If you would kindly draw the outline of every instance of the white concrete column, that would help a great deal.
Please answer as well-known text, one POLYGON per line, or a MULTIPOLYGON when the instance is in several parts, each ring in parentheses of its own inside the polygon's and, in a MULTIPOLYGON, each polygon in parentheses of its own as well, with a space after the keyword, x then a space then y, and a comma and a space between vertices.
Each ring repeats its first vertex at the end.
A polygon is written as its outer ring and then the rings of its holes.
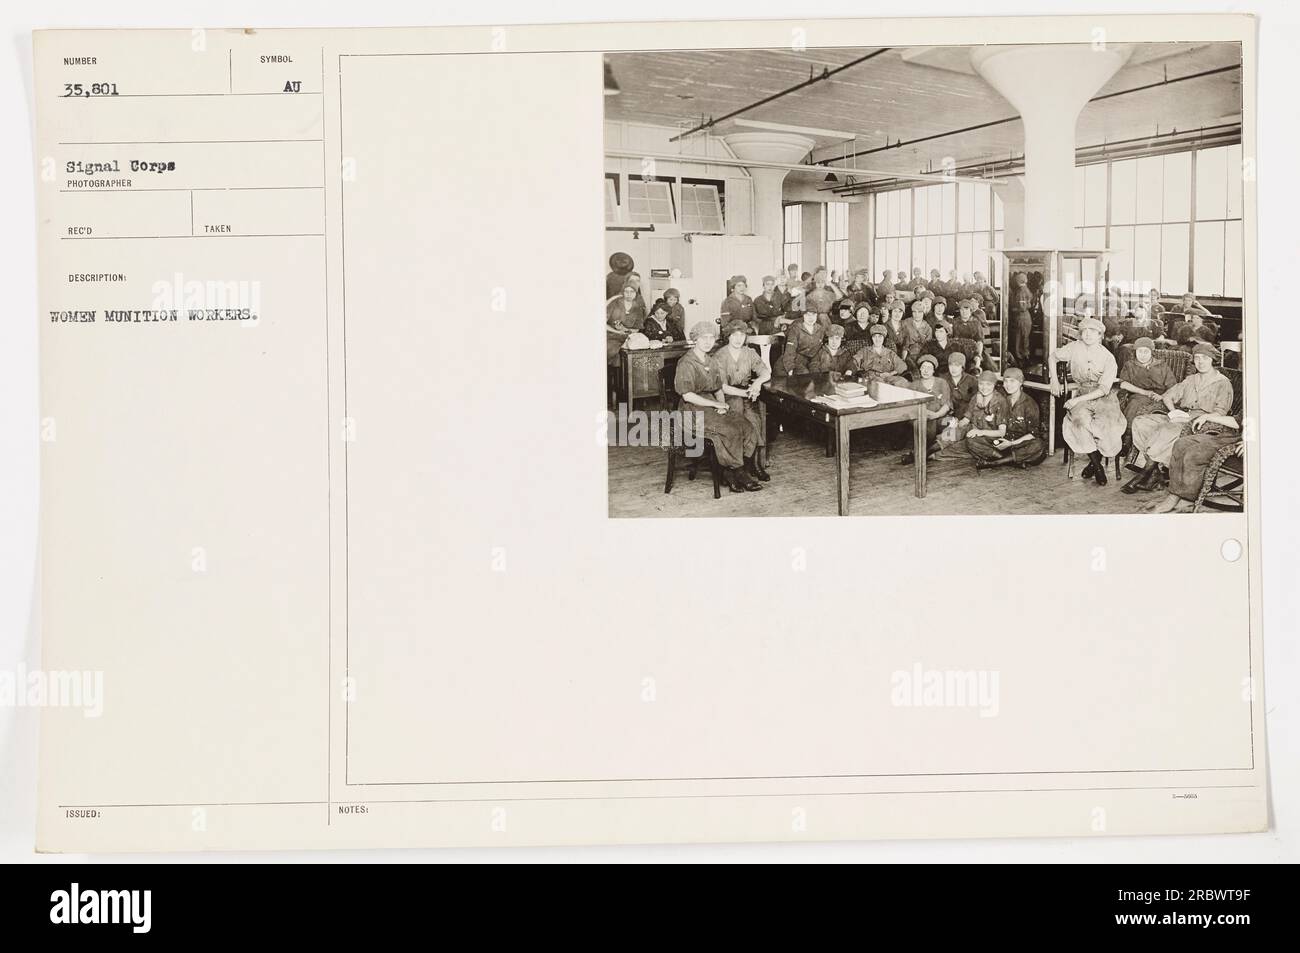
POLYGON ((1023 178, 1018 176, 1006 179, 1000 184, 992 185, 992 191, 1002 200, 1003 218, 1003 236, 1002 243, 1004 247, 1026 246, 1024 235, 1025 221, 1025 191, 1023 178))
MULTIPOLYGON (((771 238, 773 253, 772 272, 779 270, 783 237, 784 215, 782 207, 782 187, 789 170, 753 167, 748 170, 753 182, 754 192, 753 214, 754 218, 754 234, 771 238)), ((815 140, 804 136, 778 132, 747 132, 725 136, 724 140, 739 159, 773 163, 794 164, 801 162, 815 146, 815 140)))
POLYGON ((1077 119, 1087 102, 1127 61, 1133 49, 1128 46, 1059 45, 982 47, 971 51, 972 67, 1018 110, 1023 121, 1025 141, 1024 214, 1024 245, 1031 247, 1066 248, 1077 245, 1074 230, 1074 178, 1077 119))

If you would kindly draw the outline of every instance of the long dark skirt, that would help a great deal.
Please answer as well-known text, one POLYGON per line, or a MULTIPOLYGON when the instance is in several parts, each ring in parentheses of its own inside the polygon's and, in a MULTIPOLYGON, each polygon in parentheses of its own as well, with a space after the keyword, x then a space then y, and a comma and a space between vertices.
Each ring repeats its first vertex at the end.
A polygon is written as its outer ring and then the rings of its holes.
POLYGON ((697 411, 688 426, 698 426, 699 422, 703 421, 703 437, 713 442, 718 461, 723 467, 738 468, 743 466, 745 458, 754 453, 758 445, 758 428, 743 414, 730 410, 725 414, 718 413, 716 409, 700 407, 683 401, 679 407, 685 417, 689 411, 697 411))
POLYGON ((1226 431, 1221 433, 1190 434, 1177 439, 1172 448, 1169 466, 1169 492, 1187 500, 1196 500, 1211 459, 1219 450, 1240 440, 1241 431, 1226 431))

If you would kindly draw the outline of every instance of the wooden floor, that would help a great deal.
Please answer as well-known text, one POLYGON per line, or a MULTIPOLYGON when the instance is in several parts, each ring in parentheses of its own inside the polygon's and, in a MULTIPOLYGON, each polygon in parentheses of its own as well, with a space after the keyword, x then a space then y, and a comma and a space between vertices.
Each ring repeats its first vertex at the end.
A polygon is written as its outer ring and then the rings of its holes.
MULTIPOLYGON (((851 460, 850 515, 962 514, 969 515, 1133 513, 1162 493, 1123 494, 1111 468, 1106 488, 1078 476, 1067 478, 1060 447, 1038 467, 976 471, 971 463, 960 461, 932 461, 928 471, 926 498, 915 498, 912 467, 897 464, 903 450, 880 445, 888 439, 878 431, 855 432, 851 460)), ((657 448, 613 447, 609 450, 609 516, 614 517, 760 516, 833 516, 837 515, 835 459, 824 455, 824 441, 814 433, 792 433, 787 430, 770 441, 768 466, 772 479, 761 492, 731 493, 723 486, 721 499, 714 500, 708 469, 702 466, 696 481, 687 481, 685 460, 678 459, 677 478, 671 494, 664 494, 665 452, 657 448)), ((1124 481, 1134 474, 1125 470, 1124 481)))

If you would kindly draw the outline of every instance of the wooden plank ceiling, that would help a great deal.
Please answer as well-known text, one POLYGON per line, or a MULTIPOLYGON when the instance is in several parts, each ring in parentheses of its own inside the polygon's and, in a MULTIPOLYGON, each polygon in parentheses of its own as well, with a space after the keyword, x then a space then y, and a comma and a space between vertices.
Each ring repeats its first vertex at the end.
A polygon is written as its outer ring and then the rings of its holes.
MULTIPOLYGON (((737 118, 847 132, 858 136, 850 145, 818 137, 817 159, 942 133, 1016 115, 1015 109, 981 78, 968 71, 968 48, 896 48, 824 81, 747 112, 737 118)), ((814 50, 680 51, 608 54, 621 95, 605 97, 607 118, 673 126, 683 131, 709 117, 718 117, 809 79, 810 69, 819 74, 874 51, 870 48, 826 48, 814 50)), ((1240 120, 1241 106, 1240 70, 1233 70, 1088 104, 1078 120, 1076 146, 1081 147, 1240 120)), ((860 167, 905 173, 939 171, 948 156, 962 166, 1023 153, 1023 129, 1019 120, 857 158, 860 167)), ((1237 43, 1139 44, 1130 61, 1097 95, 1102 95, 1241 63, 1237 43)), ((718 134, 747 131, 728 122, 714 128, 718 134)))

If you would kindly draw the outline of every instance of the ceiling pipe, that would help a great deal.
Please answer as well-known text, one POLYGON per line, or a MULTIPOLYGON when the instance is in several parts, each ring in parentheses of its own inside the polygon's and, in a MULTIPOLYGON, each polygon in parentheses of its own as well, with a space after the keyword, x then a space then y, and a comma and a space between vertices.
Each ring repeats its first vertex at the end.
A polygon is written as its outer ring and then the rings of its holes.
MULTIPOLYGON (((836 168, 831 163, 909 146, 995 126, 1021 121, 1021 117, 1017 115, 1003 118, 909 140, 863 150, 832 158, 816 160, 813 164, 836 168)), ((1114 92, 1091 98, 1088 102, 1091 103, 1149 90, 1240 69, 1240 64, 1213 69, 1114 92)))
MULTIPOLYGON (((1147 155, 1161 155, 1187 145, 1200 144, 1222 145, 1240 141, 1241 123, 1231 123, 1113 141, 1079 147, 1076 151, 1076 165, 1087 165, 1118 158, 1123 159, 1141 157, 1147 155), (1149 145, 1156 142, 1158 151, 1143 149, 1133 144, 1149 145)), ((956 167, 954 171, 960 173, 984 168, 996 174, 1013 175, 1023 168, 1024 154, 1003 159, 980 161, 956 167)), ((891 173, 888 178, 818 189, 847 196, 885 190, 905 177, 891 173)), ((975 175, 975 181, 992 181, 975 175)))
MULTIPOLYGON (((652 159, 660 161, 733 167, 774 169, 824 174, 827 170, 823 166, 804 164, 793 164, 726 157, 697 156, 669 153, 650 153, 628 150, 606 150, 605 155, 609 158, 634 159, 652 159)), ((905 174, 892 171, 860 168, 837 168, 837 171, 853 174, 868 174, 885 175, 902 179, 929 182, 989 182, 993 180, 976 177, 965 178, 936 174, 905 174)))
POLYGON ((717 118, 712 118, 668 140, 675 142, 710 128, 729 119, 826 80, 846 70, 870 60, 892 49, 885 47, 851 61, 832 70, 824 68, 822 74, 810 77, 810 79, 717 118))

